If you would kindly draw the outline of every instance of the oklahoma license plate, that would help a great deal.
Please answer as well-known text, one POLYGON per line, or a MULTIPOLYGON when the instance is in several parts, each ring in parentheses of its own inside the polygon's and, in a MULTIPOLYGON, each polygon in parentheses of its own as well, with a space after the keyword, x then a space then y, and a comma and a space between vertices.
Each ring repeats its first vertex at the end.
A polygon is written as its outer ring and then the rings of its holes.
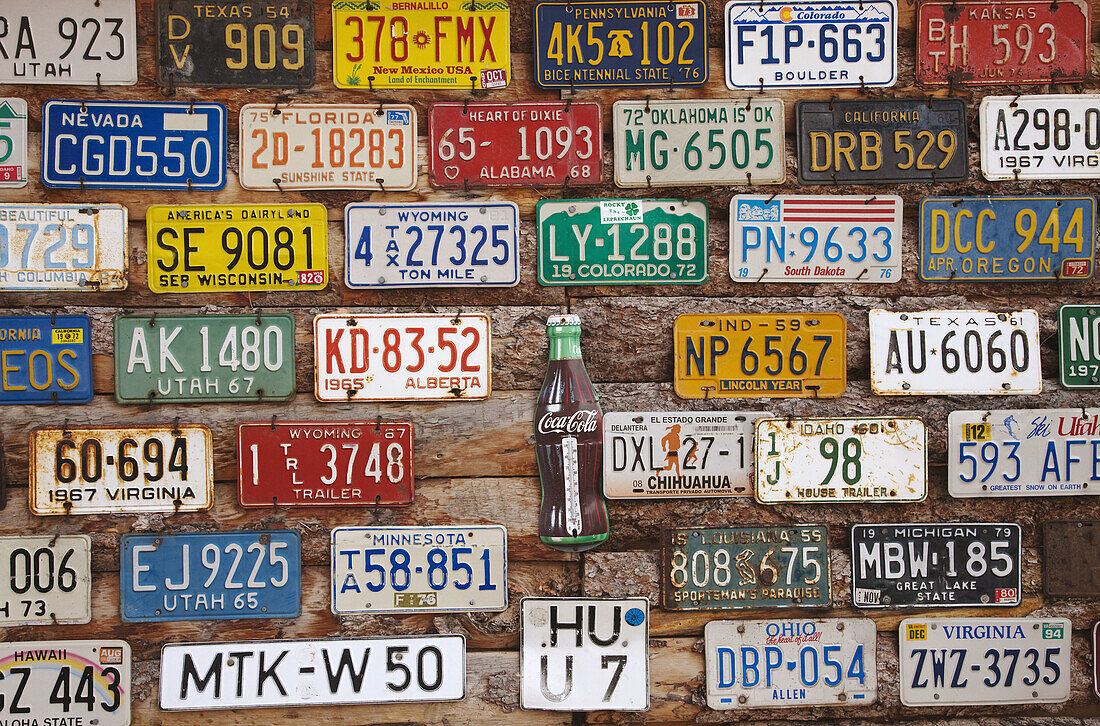
POLYGON ((32 536, 21 535, 0 537, 0 625, 7 627, 27 625, 84 624, 91 621, 91 538, 87 535, 32 536))
POLYGON ((1058 179, 1100 179, 1100 94, 1052 94, 1048 95, 984 96, 979 109, 980 129, 980 162, 983 176, 990 181, 1058 179))
POLYGON ((93 398, 92 375, 91 325, 87 315, 0 316, 0 404, 64 403, 69 404, 89 403, 93 398))
POLYGON ((25 291, 32 290, 98 292, 127 289, 128 247, 127 210, 120 205, 0 203, 0 291, 25 291))
POLYGON ((27 166, 28 148, 27 125, 27 105, 25 99, 10 97, 0 97, 0 188, 15 188, 24 187, 27 183, 27 166))
POLYGON ((736 282, 834 282, 893 283, 901 279, 902 199, 895 195, 861 197, 832 195, 734 195, 730 205, 730 276, 736 282))
POLYGON ((1059 307, 1058 322, 1059 356, 1059 376, 1062 387, 1069 389, 1079 389, 1100 388, 1100 306, 1084 304, 1066 304, 1059 307))
POLYGON ((64 724, 96 721, 98 726, 129 726, 131 722, 131 648, 124 640, 98 639, 94 640, 59 640, 28 642, 5 642, 0 645, 0 671, 5 677, 0 683, 0 713, 10 722, 18 721, 46 724, 64 724))

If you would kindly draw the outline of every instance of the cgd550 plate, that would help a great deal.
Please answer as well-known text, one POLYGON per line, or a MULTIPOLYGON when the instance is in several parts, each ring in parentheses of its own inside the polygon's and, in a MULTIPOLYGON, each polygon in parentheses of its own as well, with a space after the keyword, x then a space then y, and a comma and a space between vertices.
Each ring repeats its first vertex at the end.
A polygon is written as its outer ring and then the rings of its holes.
POLYGON ((93 398, 92 371, 91 324, 87 315, 35 315, 31 316, 0 316, 0 404, 78 404, 90 402, 93 398))

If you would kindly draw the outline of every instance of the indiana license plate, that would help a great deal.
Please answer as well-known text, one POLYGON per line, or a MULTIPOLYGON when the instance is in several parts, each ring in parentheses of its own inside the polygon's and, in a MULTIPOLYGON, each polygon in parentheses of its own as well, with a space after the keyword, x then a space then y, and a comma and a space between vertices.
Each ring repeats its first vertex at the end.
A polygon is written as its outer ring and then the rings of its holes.
POLYGON ((128 211, 120 205, 0 203, 0 291, 46 290, 51 291, 109 291, 126 289, 128 282, 128 211))
POLYGON ((1100 570, 1093 564, 1100 553, 1100 520, 1048 521, 1043 521, 1043 593, 1050 598, 1090 598, 1100 596, 1100 570))
POLYGON ((64 625, 89 623, 91 619, 91 538, 87 535, 32 536, 21 534, 16 536, 0 537, 0 624, 6 627, 29 625, 64 625))
POLYGON ((131 722, 131 648, 124 640, 98 639, 94 640, 60 640, 25 642, 5 642, 0 645, 0 661, 4 678, 0 683, 0 712, 7 720, 59 724, 96 721, 98 726, 129 726, 131 722))
POLYGON ((984 96, 979 109, 980 129, 980 160, 983 177, 992 181, 1058 179, 1100 179, 1100 94, 1052 94, 1048 95, 984 96))
POLYGON ((32 316, 0 316, 0 404, 57 403, 73 404, 88 403, 93 399, 92 374, 91 325, 87 315, 36 315, 32 316))
POLYGON ((1067 304, 1059 306, 1058 325, 1059 353, 1059 376, 1062 387, 1069 389, 1081 389, 1100 388, 1100 306, 1084 304, 1067 304))
POLYGON ((983 310, 931 310, 903 313, 874 309, 869 312, 871 386, 876 395, 987 395, 1038 394, 1043 390, 1040 363, 1038 314, 1033 309, 999 313, 983 310))
POLYGON ((0 188, 15 188, 24 187, 27 183, 28 138, 27 133, 27 105, 25 99, 10 97, 0 97, 0 188))

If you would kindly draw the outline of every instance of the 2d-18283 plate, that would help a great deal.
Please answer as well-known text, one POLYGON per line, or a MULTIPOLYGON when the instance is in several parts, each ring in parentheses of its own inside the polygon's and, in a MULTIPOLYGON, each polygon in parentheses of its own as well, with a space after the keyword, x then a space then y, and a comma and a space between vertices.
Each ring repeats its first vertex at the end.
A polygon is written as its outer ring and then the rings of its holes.
POLYGON ((91 323, 87 315, 35 315, 31 316, 0 316, 0 404, 56 403, 70 404, 89 403, 93 397, 92 374, 91 323))

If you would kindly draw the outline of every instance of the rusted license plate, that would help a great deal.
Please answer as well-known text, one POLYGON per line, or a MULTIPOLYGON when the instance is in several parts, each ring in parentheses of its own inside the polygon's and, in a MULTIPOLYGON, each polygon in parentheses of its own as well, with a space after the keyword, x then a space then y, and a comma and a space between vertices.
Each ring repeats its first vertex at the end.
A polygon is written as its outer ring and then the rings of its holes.
POLYGON ((1100 388, 1100 305, 1084 304, 1066 304, 1060 306, 1058 320, 1059 354, 1059 376, 1062 387, 1069 389, 1091 389, 1100 388))
POLYGON ((91 323, 88 315, 33 315, 29 316, 0 316, 0 404, 62 403, 67 404, 89 403, 93 397, 92 370, 91 323))
POLYGON ((118 205, 12 203, 0 205, 0 291, 29 291, 33 290, 93 292, 124 290, 128 284, 128 217, 126 208, 118 205))
POLYGON ((1047 596, 1060 598, 1100 596, 1100 539, 1100 520, 1048 521, 1043 522, 1043 590, 1047 596))
POLYGON ((43 725, 80 724, 96 722, 95 726, 127 726, 131 725, 131 648, 126 641, 105 638, 90 640, 11 641, 0 644, 0 661, 3 665, 3 700, 0 711, 6 722, 43 725))
POLYGON ((87 535, 55 535, 35 536, 21 535, 0 537, 0 624, 6 627, 26 625, 65 625, 90 623, 91 617, 91 538, 87 535))

